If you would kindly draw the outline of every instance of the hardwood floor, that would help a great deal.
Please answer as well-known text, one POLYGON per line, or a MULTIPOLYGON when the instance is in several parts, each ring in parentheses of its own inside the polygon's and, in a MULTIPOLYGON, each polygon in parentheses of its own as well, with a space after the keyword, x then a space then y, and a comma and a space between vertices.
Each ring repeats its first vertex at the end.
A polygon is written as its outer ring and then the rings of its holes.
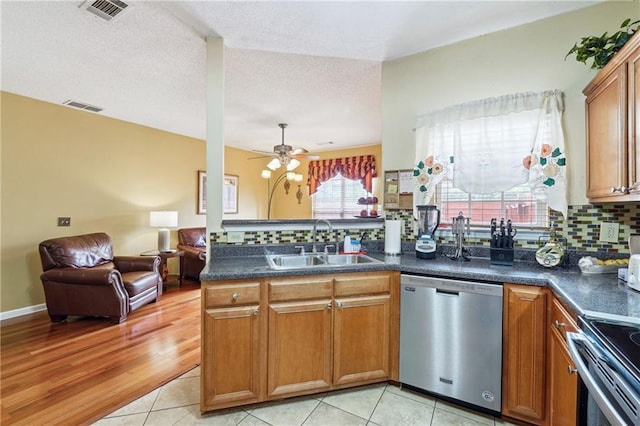
POLYGON ((185 282, 182 287, 166 290, 159 303, 148 304, 133 312, 123 324, 113 325, 107 319, 87 318, 71 318, 67 323, 53 324, 45 313, 35 315, 26 321, 9 324, 3 323, 0 329, 1 335, 0 370, 1 424, 6 425, 70 425, 89 424, 188 371, 200 363, 200 287, 197 283, 185 282))

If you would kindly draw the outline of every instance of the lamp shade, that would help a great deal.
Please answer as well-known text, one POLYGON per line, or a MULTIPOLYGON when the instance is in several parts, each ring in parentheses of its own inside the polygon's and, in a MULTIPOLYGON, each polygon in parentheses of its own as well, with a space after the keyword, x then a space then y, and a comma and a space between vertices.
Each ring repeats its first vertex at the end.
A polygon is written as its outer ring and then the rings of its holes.
POLYGON ((174 227, 178 226, 178 211, 150 211, 150 226, 160 228, 158 231, 158 251, 164 253, 171 252, 170 245, 170 236, 168 227, 174 227))
POLYGON ((281 165, 280 161, 278 158, 274 158, 267 164, 267 168, 268 168, 273 171, 277 170, 281 165))
POLYGON ((163 228, 168 227, 174 227, 178 226, 178 211, 151 211, 149 216, 150 226, 153 227, 163 228))
POLYGON ((300 164, 300 163, 301 162, 294 158, 295 159, 291 159, 287 165, 287 169, 288 171, 292 171, 297 168, 300 164))

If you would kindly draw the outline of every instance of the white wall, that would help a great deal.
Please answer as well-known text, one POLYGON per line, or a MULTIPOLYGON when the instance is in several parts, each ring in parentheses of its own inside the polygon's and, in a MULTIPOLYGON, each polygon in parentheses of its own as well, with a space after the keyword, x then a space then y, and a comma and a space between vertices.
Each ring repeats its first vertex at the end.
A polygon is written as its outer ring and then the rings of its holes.
POLYGON ((564 91, 566 100, 565 125, 569 187, 568 204, 586 204, 584 98, 582 90, 597 72, 576 61, 574 55, 564 60, 567 52, 581 37, 615 32, 625 18, 640 19, 640 3, 635 2, 607 2, 581 10, 458 43, 383 64, 383 131, 382 144, 383 170, 414 168, 414 132, 416 117, 429 111, 464 102, 512 93, 558 89, 564 91))

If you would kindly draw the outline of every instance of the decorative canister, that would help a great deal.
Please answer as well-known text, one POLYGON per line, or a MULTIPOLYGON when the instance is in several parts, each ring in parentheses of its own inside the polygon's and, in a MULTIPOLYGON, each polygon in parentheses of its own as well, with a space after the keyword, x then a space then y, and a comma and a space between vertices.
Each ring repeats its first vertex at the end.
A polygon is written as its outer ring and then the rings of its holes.
POLYGON ((542 247, 536 251, 536 259, 539 264, 545 267, 554 267, 561 263, 565 251, 561 243, 557 241, 555 227, 552 223, 550 230, 550 240, 542 247))

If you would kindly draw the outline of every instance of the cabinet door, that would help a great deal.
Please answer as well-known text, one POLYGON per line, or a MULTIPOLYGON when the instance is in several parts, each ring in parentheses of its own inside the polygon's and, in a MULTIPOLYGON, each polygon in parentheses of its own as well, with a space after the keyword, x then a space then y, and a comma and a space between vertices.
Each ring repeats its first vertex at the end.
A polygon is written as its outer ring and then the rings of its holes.
POLYGON ((317 391, 328 390, 331 382, 331 326, 332 322, 331 311, 331 299, 325 299, 318 301, 304 301, 269 304, 268 335, 268 368, 267 389, 269 398, 289 396, 317 391))
POLYGON ((389 377, 389 343, 390 321, 390 294, 381 295, 336 299, 334 317, 334 368, 333 381, 334 385, 385 379, 389 377))
POLYGON ((577 423, 577 408, 578 378, 574 364, 567 350, 561 334, 558 330, 552 329, 550 333, 549 368, 549 424, 556 426, 575 426, 577 423))
POLYGON ((586 101, 587 141, 587 197, 591 200, 625 195, 621 192, 612 193, 612 189, 627 185, 628 174, 627 159, 627 89, 626 70, 625 66, 621 66, 607 78, 588 95, 586 101))
POLYGON ((629 69, 629 92, 630 96, 629 105, 629 178, 629 193, 640 195, 640 48, 638 48, 629 59, 628 65, 629 69))
POLYGON ((259 397, 260 357, 259 316, 259 307, 255 306, 231 307, 205 310, 203 314, 202 331, 202 369, 201 392, 201 410, 203 411, 246 403, 258 402, 259 397))
POLYGON ((545 416, 545 349, 547 293, 541 287, 505 284, 504 290, 503 325, 503 400, 502 414, 536 424, 541 424, 545 416))

